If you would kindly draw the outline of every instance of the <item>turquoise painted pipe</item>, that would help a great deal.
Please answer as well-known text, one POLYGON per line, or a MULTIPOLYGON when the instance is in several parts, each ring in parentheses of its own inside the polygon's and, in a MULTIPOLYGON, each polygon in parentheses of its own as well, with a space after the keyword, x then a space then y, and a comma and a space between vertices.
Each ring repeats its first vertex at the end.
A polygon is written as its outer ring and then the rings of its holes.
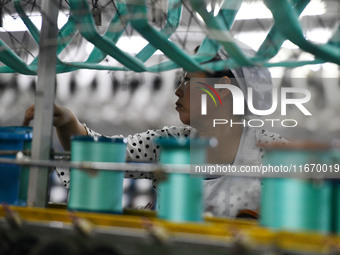
MULTIPOLYGON (((104 170, 94 171, 87 171, 76 169, 71 169, 70 191, 68 204, 68 208, 72 210, 92 211, 110 213, 122 213, 123 177, 124 175, 122 171, 108 171, 104 170)), ((88 161, 97 162, 125 162, 126 152, 126 144, 124 139, 113 139, 104 137, 94 138, 86 136, 77 136, 72 138, 71 147, 71 161, 74 162, 88 161)))
MULTIPOLYGON (((203 206, 203 187, 202 178, 191 176, 190 174, 174 173, 168 173, 166 179, 159 184, 158 189, 158 202, 157 200, 158 217, 164 219, 179 222, 193 221, 198 222, 202 220, 203 206)), ((187 164, 190 168, 189 164, 204 164, 206 155, 205 150, 208 141, 198 140, 181 139, 171 138, 162 139, 157 139, 155 142, 161 146, 160 159, 160 164, 187 164)))
MULTIPOLYGON (((325 180, 316 180, 297 178, 264 178, 262 181, 263 185, 262 189, 261 208, 260 221, 261 225, 275 229, 281 230, 298 231, 318 231, 324 233, 330 233, 332 226, 332 182, 325 180)), ((297 166, 312 163, 328 164, 332 163, 332 154, 330 149, 268 149, 265 155, 264 164, 277 165, 297 166)))

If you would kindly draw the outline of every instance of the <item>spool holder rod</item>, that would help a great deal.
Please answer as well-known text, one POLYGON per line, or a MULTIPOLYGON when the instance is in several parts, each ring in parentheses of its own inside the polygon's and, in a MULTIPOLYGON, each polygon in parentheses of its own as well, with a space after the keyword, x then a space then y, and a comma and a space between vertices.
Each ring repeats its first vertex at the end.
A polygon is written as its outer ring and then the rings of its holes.
MULTIPOLYGON (((125 171, 148 172, 154 172, 158 179, 162 179, 166 173, 177 173, 188 174, 199 177, 210 178, 224 176, 242 177, 263 178, 287 178, 310 179, 317 181, 321 181, 325 179, 334 179, 339 178, 339 172, 326 172, 322 173, 318 172, 300 173, 290 172, 292 173, 285 173, 269 172, 265 173, 257 172, 242 172, 238 171, 234 172, 226 172, 222 173, 218 172, 210 173, 195 172, 195 165, 185 164, 167 164, 145 163, 126 163, 104 162, 98 162, 84 161, 80 162, 60 160, 37 160, 24 156, 23 153, 18 153, 16 159, 10 158, 0 158, 0 163, 7 164, 14 164, 22 166, 34 166, 42 169, 42 171, 49 172, 45 169, 58 168, 70 169, 73 168, 81 169, 85 171, 96 171, 100 170, 109 171, 125 171)), ((208 168, 215 165, 208 164, 200 165, 208 168)))

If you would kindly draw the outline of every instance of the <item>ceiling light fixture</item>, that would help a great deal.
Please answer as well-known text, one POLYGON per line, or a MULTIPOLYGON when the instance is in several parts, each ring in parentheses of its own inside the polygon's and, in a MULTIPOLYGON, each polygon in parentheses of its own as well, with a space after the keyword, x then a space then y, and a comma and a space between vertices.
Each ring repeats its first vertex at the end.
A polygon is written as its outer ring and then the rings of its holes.
MULTIPOLYGON (((2 27, 0 27, 0 32, 17 32, 26 31, 28 30, 26 26, 19 16, 12 16, 7 14, 3 16, 2 20, 3 22, 2 27)), ((42 21, 41 14, 39 13, 35 13, 37 14, 31 14, 29 17, 32 22, 39 30, 41 29, 42 21)), ((63 12, 59 12, 58 19, 58 27, 59 29, 67 22, 68 18, 63 12)))

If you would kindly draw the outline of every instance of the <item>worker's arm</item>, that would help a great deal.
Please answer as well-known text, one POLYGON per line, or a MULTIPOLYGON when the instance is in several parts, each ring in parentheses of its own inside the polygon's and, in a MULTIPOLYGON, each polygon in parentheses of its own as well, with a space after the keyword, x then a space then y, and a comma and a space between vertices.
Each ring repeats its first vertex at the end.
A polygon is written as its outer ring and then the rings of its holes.
MULTIPOLYGON (((71 145, 70 140, 71 136, 76 135, 87 135, 86 129, 79 121, 74 113, 70 110, 64 107, 55 104, 54 107, 53 125, 56 127, 57 134, 60 142, 62 146, 65 150, 70 150, 71 145)), ((34 117, 34 104, 26 110, 24 119, 23 124, 24 126, 28 126, 30 122, 34 117)))

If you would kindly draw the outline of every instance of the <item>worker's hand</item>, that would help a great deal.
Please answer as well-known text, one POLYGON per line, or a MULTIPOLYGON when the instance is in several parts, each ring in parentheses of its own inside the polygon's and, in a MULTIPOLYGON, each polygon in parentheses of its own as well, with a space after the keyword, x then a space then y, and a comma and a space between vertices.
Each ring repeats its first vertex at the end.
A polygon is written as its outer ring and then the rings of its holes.
POLYGON ((34 116, 34 105, 32 105, 26 110, 24 118, 22 125, 25 126, 29 126, 31 120, 33 120, 34 116))
POLYGON ((57 128, 67 126, 65 125, 75 124, 78 122, 77 118, 73 112, 67 108, 54 104, 54 110, 53 121, 53 125, 57 128))
MULTIPOLYGON (((75 114, 70 110, 64 107, 54 104, 53 124, 56 128, 57 135, 62 146, 65 150, 70 150, 70 140, 71 136, 76 135, 87 135, 87 132, 85 128, 78 120, 75 114)), ((25 115, 23 122, 23 126, 28 126, 30 122, 34 117, 34 104, 26 110, 25 115)))
MULTIPOLYGON (((71 122, 76 121, 76 117, 73 112, 66 108, 55 104, 54 105, 53 125, 58 128, 67 125, 71 122)), ((34 114, 35 106, 33 105, 26 110, 24 118, 22 125, 27 127, 34 118, 34 114)))

